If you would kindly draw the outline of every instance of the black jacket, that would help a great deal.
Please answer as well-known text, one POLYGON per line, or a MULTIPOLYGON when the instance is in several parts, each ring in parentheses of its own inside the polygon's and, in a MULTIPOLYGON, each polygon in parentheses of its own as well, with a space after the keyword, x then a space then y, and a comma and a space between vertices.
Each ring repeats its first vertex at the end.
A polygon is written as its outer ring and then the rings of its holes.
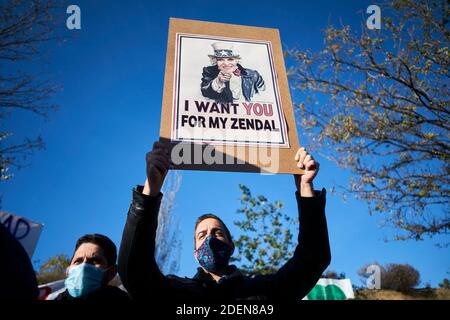
POLYGON ((31 262, 26 251, 21 244, 9 231, 1 222, 0 225, 0 251, 1 255, 0 266, 0 301, 9 300, 19 300, 28 301, 37 300, 38 296, 38 288, 36 276, 31 262))
MULTIPOLYGON (((233 103, 233 98, 232 93, 229 86, 229 82, 225 82, 225 88, 219 93, 213 90, 211 86, 212 81, 218 76, 219 70, 217 66, 209 66, 203 68, 202 78, 201 89, 203 96, 211 99, 215 100, 220 103, 233 103)), ((258 93, 264 86, 264 81, 260 74, 255 70, 244 68, 238 64, 238 67, 241 73, 242 83, 242 94, 246 101, 250 101, 254 93, 258 93)))
POLYGON ((156 197, 145 196, 141 193, 142 187, 133 190, 133 200, 129 209, 127 220, 124 230, 119 253, 119 274, 124 285, 132 299, 147 301, 160 299, 166 301, 219 301, 266 298, 277 300, 301 299, 310 292, 331 260, 325 212, 325 190, 316 193, 316 198, 302 198, 296 192, 300 218, 300 230, 298 238, 298 243, 293 256, 278 272, 270 275, 244 276, 234 267, 230 266, 229 274, 216 282, 211 277, 200 269, 194 278, 184 278, 173 275, 166 276, 161 273, 155 260, 155 242, 158 213, 162 194, 156 197))
POLYGON ((106 285, 84 296, 76 298, 71 296, 66 289, 55 298, 55 300, 66 301, 81 301, 98 302, 102 301, 107 302, 118 302, 123 301, 121 302, 129 301, 130 299, 127 293, 119 288, 114 286, 106 285))

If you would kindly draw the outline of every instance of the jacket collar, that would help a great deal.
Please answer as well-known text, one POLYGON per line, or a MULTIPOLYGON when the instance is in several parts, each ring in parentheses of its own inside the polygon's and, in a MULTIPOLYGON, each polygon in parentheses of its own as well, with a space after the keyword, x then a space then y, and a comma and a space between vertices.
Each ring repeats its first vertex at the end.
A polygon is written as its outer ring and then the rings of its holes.
POLYGON ((241 73, 241 76, 246 77, 248 75, 246 69, 244 68, 239 64, 237 64, 237 66, 241 73))
MULTIPOLYGON (((229 265, 225 274, 221 278, 218 282, 219 282, 223 279, 228 279, 237 277, 241 277, 243 276, 239 269, 234 265, 229 265)), ((197 267, 197 272, 193 278, 194 279, 201 281, 213 281, 215 282, 213 278, 210 274, 206 272, 200 267, 197 267)))

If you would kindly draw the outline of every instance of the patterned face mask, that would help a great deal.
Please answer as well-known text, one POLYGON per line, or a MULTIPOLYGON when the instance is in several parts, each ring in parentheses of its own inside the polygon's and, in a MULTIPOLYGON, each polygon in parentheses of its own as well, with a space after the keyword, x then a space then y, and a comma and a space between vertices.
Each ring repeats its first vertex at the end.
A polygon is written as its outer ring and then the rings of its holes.
POLYGON ((230 245, 221 241, 210 235, 209 235, 198 249, 196 249, 196 257, 200 265, 205 269, 210 272, 214 272, 221 269, 225 268, 228 264, 232 251, 230 245))

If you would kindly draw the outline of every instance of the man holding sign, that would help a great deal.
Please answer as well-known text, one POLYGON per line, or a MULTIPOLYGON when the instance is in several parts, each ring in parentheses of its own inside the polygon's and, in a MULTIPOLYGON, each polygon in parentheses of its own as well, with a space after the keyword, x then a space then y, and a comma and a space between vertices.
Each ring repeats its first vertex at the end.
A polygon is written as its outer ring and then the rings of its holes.
POLYGON ((171 164, 169 152, 163 144, 155 142, 152 151, 147 154, 147 179, 145 185, 136 187, 133 191, 133 200, 129 210, 121 244, 119 259, 119 273, 123 283, 132 298, 136 300, 146 300, 150 299, 170 301, 219 301, 241 299, 270 299, 299 300, 310 292, 331 260, 325 212, 325 189, 320 192, 313 190, 313 181, 319 170, 319 164, 304 148, 300 148, 292 161, 297 162, 297 167, 304 170, 304 174, 294 174, 299 213, 300 229, 297 246, 291 259, 274 274, 267 275, 245 276, 234 266, 227 264, 235 248, 229 230, 219 217, 211 214, 201 216, 197 221, 195 227, 194 255, 201 266, 193 279, 161 274, 155 259, 155 244, 159 207, 163 195, 160 191, 171 164))

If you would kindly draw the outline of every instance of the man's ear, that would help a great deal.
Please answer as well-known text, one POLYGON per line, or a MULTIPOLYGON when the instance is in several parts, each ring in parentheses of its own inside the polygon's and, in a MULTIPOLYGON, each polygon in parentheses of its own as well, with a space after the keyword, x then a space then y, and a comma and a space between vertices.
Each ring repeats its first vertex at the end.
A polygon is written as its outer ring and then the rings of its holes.
POLYGON ((234 242, 231 242, 231 255, 229 256, 232 256, 234 252, 235 248, 234 242))

